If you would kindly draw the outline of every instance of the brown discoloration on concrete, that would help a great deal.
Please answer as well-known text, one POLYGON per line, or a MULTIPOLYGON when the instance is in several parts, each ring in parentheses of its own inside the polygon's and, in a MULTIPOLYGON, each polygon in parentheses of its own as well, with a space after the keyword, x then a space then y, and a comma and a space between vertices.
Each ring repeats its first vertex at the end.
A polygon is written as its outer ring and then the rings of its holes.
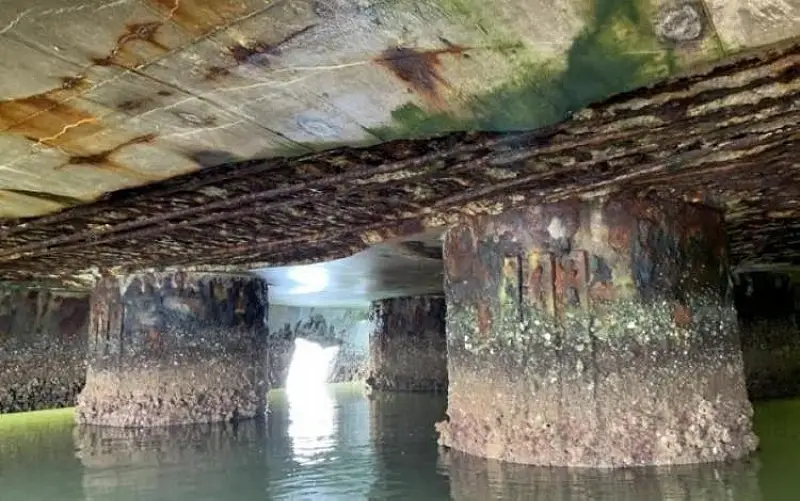
POLYGON ((375 62, 384 67, 410 87, 408 88, 419 94, 432 106, 436 108, 444 108, 445 102, 441 94, 441 89, 449 87, 449 82, 441 75, 442 55, 449 55, 467 58, 469 48, 449 43, 445 48, 432 50, 419 50, 415 48, 398 46, 387 48, 375 62))
POLYGON ((443 392, 447 390, 447 358, 445 334, 445 302, 443 297, 424 296, 380 300, 373 303, 370 318, 373 330, 370 336, 370 368, 367 382, 374 390, 389 391, 410 391, 443 392))
POLYGON ((90 166, 93 168, 115 172, 139 179, 150 179, 147 175, 132 169, 120 163, 114 159, 114 155, 126 148, 133 145, 150 143, 157 137, 156 134, 147 134, 133 138, 107 150, 92 154, 72 156, 67 163, 58 168, 66 168, 76 166, 90 166))
POLYGON ((247 2, 239 0, 146 0, 154 7, 166 15, 167 19, 193 35, 200 36, 207 34, 217 28, 223 27, 238 18, 247 13, 247 2))
POLYGON ((89 84, 83 77, 64 77, 62 87, 42 93, 24 97, 0 101, 0 129, 3 133, 21 136, 40 144, 51 147, 61 147, 80 137, 100 132, 102 128, 97 118, 85 111, 68 103, 69 99, 76 96, 79 92, 88 88, 89 84))
POLYGON ((172 274, 147 274, 118 278, 107 277, 101 280, 92 296, 89 335, 89 367, 86 386, 79 397, 76 415, 78 422, 116 426, 153 426, 236 420, 260 416, 266 411, 267 367, 266 284, 255 278, 176 273, 172 274), (247 306, 240 311, 237 305, 241 300, 247 306))
POLYGON ((272 43, 267 43, 258 41, 252 44, 246 45, 238 44, 227 47, 230 54, 238 64, 259 64, 263 62, 268 63, 262 56, 276 56, 280 55, 284 46, 299 37, 316 27, 316 25, 312 24, 289 34, 278 42, 272 43))
MULTIPOLYGON (((295 264, 344 257, 389 238, 450 226, 471 215, 494 214, 516 207, 615 190, 662 193, 677 198, 703 192, 724 211, 733 261, 791 262, 800 258, 795 248, 783 245, 785 232, 800 228, 800 185, 794 168, 800 110, 800 78, 795 74, 800 48, 792 47, 727 64, 703 74, 674 80, 619 96, 576 114, 572 119, 544 131, 509 134, 463 133, 422 141, 396 141, 361 149, 345 148, 301 157, 248 162, 211 169, 137 189, 118 192, 95 204, 32 220, 7 221, 1 225, 0 267, 8 280, 75 280, 75 275, 91 266, 119 271, 156 266, 208 266, 223 269, 245 269, 259 265, 295 264), (490 173, 499 166, 517 174, 515 178, 499 180, 490 173), (225 191, 224 199, 207 194, 211 188, 225 191), (202 246, 195 239, 203 233, 202 246), (130 253, 132 244, 141 252, 130 253)), ((611 227, 611 245, 627 248, 631 237, 624 228, 611 227)))
POLYGON ((152 102, 152 100, 148 98, 143 98, 139 99, 127 99, 123 101, 116 105, 116 108, 121 111, 134 113, 143 109, 150 105, 152 102))
POLYGON ((250 43, 238 43, 227 47, 227 51, 234 61, 233 65, 225 66, 212 66, 206 71, 205 80, 215 80, 230 75, 232 70, 241 65, 249 65, 270 68, 270 58, 280 56, 285 46, 315 28, 316 24, 312 24, 288 34, 282 39, 273 43, 269 43, 261 41, 257 41, 250 43))
POLYGON ((460 226, 447 234, 444 258, 472 261, 472 266, 446 267, 445 289, 448 309, 449 420, 438 425, 440 444, 476 455, 506 461, 545 465, 606 467, 715 461, 746 456, 757 444, 751 429, 752 409, 747 399, 742 361, 727 276, 728 260, 721 214, 708 208, 655 198, 616 196, 588 201, 569 200, 470 219, 460 225, 471 228, 471 249, 465 249, 460 226), (497 320, 487 332, 479 327, 479 310, 489 308, 497 320), (590 293, 592 283, 601 283, 614 294, 590 293), (479 279, 469 269, 484 269, 479 279), (621 240, 629 242, 628 248, 618 248, 621 240))
POLYGON ((42 290, 20 290, 5 290, 0 293, 0 413, 19 412, 74 406, 78 393, 84 385, 85 375, 84 359, 87 345, 87 329, 89 313, 88 295, 42 290))
POLYGON ((136 43, 144 43, 160 52, 165 53, 171 49, 158 39, 158 33, 163 24, 161 21, 147 21, 128 24, 124 33, 119 36, 115 45, 106 56, 99 58, 95 58, 91 61, 98 66, 109 66, 114 65, 126 68, 134 68, 138 66, 142 63, 136 55, 128 51, 129 46, 136 43))
POLYGON ((0 196, 4 193, 8 193, 37 199, 55 203, 66 207, 67 206, 77 205, 85 202, 83 200, 63 195, 41 191, 37 191, 17 189, 9 189, 8 188, 0 190, 0 196))

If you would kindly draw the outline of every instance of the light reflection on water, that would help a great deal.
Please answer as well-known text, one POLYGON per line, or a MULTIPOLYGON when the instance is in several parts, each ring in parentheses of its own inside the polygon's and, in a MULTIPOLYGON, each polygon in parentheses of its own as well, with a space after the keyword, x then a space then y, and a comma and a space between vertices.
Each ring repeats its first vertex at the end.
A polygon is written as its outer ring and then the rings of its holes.
POLYGON ((325 460, 327 454, 336 446, 336 406, 329 387, 325 384, 332 369, 333 362, 338 352, 338 347, 323 347, 318 344, 298 338, 295 342, 295 350, 288 374, 285 392, 288 400, 289 418, 288 434, 291 439, 295 460, 301 464, 314 464, 325 460))
POLYGON ((73 428, 64 414, 46 425, 8 424, 0 416, 0 501, 99 501, 280 500, 453 500, 632 501, 796 501, 800 496, 800 400, 777 402, 757 406, 757 428, 764 449, 752 460, 726 464, 687 466, 677 468, 610 471, 535 468, 491 462, 436 449, 433 422, 441 418, 445 406, 442 398, 428 395, 386 395, 367 397, 359 387, 338 385, 321 393, 307 392, 308 401, 281 392, 272 395, 270 421, 226 425, 181 427, 153 430, 126 430, 90 427, 73 428))

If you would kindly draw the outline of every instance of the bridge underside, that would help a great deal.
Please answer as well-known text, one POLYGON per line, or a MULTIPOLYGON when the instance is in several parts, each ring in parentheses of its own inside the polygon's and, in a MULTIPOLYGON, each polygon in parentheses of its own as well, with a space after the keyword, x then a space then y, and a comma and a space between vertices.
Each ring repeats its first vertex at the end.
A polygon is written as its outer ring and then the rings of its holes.
POLYGON ((115 192, 95 202, 36 218, 0 222, 0 273, 7 282, 87 288, 101 271, 121 273, 154 268, 173 268, 236 271, 341 258, 387 240, 445 228, 471 215, 500 213, 508 209, 606 193, 647 194, 709 205, 723 211, 734 265, 742 267, 800 264, 800 187, 798 165, 800 119, 800 46, 791 44, 736 58, 704 71, 619 95, 583 110, 558 125, 530 132, 498 133, 455 133, 430 139, 400 140, 362 148, 342 148, 299 157, 249 161, 212 168, 141 187, 115 192))

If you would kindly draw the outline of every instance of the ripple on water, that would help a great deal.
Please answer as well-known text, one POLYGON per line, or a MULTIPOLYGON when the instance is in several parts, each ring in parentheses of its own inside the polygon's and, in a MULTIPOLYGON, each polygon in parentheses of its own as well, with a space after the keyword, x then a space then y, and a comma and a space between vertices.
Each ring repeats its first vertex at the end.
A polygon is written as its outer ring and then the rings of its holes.
POLYGON ((72 426, 69 412, 0 418, 0 500, 125 501, 283 500, 437 500, 647 501, 796 501, 800 487, 800 400, 777 401, 756 405, 756 424, 763 448, 752 460, 721 464, 608 471, 529 467, 488 461, 452 452, 439 452, 432 425, 444 415, 445 399, 427 395, 365 395, 360 387, 336 385, 323 393, 305 392, 305 397, 274 393, 269 422, 250 421, 236 425, 211 425, 139 430, 72 426))

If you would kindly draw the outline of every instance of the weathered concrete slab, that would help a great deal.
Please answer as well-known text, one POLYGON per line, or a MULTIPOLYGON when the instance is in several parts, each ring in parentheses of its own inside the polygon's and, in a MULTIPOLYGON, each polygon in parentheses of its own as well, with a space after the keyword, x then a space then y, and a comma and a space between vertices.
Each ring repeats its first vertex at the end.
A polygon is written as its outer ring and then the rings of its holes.
POLYGON ((53 3, 53 7, 38 6, 27 15, 22 17, 6 34, 37 47, 43 51, 85 67, 93 66, 119 68, 135 68, 147 64, 173 49, 178 48, 190 42, 191 37, 171 23, 165 22, 164 17, 136 1, 91 1, 81 4, 50 0, 44 4, 53 3))
MULTIPOLYGON (((625 187, 679 190, 686 184, 702 185, 704 193, 690 196, 727 208, 737 255, 775 257, 778 225, 794 202, 792 160, 796 55, 787 56, 780 65, 751 58, 704 75, 661 84, 654 90, 641 87, 733 53, 701 3, 666 0, 561 0, 551 3, 504 0, 498 2, 407 0, 372 2, 270 2, 223 0, 59 3, 25 6, 14 0, 0 28, 0 47, 12 70, 0 86, 0 134, 12 153, 0 161, 3 187, 72 197, 27 204, 28 195, 0 196, 0 214, 33 216, 127 186, 132 187, 250 155, 287 157, 344 144, 360 146, 394 138, 427 137, 449 131, 531 131, 572 118, 563 126, 545 130, 544 151, 530 135, 494 150, 476 147, 465 157, 455 151, 432 163, 423 156, 470 139, 458 138, 427 143, 400 143, 367 151, 336 152, 286 165, 282 159, 258 168, 280 172, 273 180, 279 195, 259 194, 264 206, 237 206, 235 220, 209 215, 223 232, 195 248, 208 263, 218 259, 201 249, 223 249, 230 264, 299 262, 321 254, 302 251, 291 259, 263 252, 266 245, 288 255, 306 242, 338 241, 339 249, 322 254, 336 258, 387 238, 449 224, 461 216, 541 197, 563 198, 581 191, 625 187), (415 165, 410 171, 382 178, 370 173, 370 168, 403 158, 415 165), (642 90, 590 111, 577 113, 587 105, 638 86, 642 90), (752 170, 767 167, 782 181, 765 187, 752 170), (321 186, 347 169, 358 181, 321 186), (54 26, 50 9, 62 9, 71 26, 54 26), (95 24, 100 27, 89 39, 72 39, 95 24), (466 165, 489 154, 492 164, 466 165), (317 182, 327 198, 304 187, 317 182), (514 149, 528 149, 517 163, 514 149), (245 234, 255 228, 264 230, 255 237, 245 234), (296 194, 315 194, 314 202, 296 194)), ((173 265, 181 245, 196 238, 195 223, 168 214, 167 220, 181 220, 179 233, 154 242, 155 227, 129 237, 131 242, 167 248, 173 265)), ((91 246, 104 256, 98 263, 116 263, 128 253, 117 236, 91 246)), ((266 188, 256 180, 232 181, 222 172, 212 172, 236 185, 222 190, 239 195, 266 188)), ((169 198, 158 199, 161 206, 130 211, 129 215, 171 213, 169 198)), ((23 239, 8 242, 9 257, 31 243, 23 239)), ((59 228, 74 245, 81 241, 69 226, 59 228)), ((37 252, 51 252, 50 236, 37 252)), ((216 209, 195 207, 198 213, 213 214, 216 209)), ((90 227, 109 224, 100 217, 90 227)))
MULTIPOLYGON (((343 145, 364 145, 395 138, 421 137, 461 130, 528 130, 556 123, 587 104, 740 50, 795 35, 797 30, 796 1, 765 0, 742 2, 655 0, 560 0, 556 2, 505 0, 495 2, 411 0, 374 1, 160 0, 48 0, 34 4, 14 0, 0 13, 0 55, 12 71, 0 86, 0 130, 9 128, 10 115, 17 127, 36 116, 27 129, 46 123, 80 146, 101 131, 98 147, 81 156, 128 150, 118 156, 135 156, 131 170, 170 175, 216 164, 208 158, 241 158, 291 155, 343 145), (146 134, 159 134, 148 145, 173 145, 190 160, 144 153, 151 149, 127 143, 146 134), (102 105, 102 112, 87 110, 82 97, 102 105), (121 119, 149 113, 147 123, 121 119), (204 161, 194 161, 197 152, 202 152, 204 161), (136 67, 137 78, 126 72, 136 67), (77 102, 79 111, 68 115, 77 102), (164 163, 179 164, 165 170, 164 163)), ((97 193, 150 182, 155 178, 117 168, 109 170, 110 179, 97 186, 80 175, 72 192, 79 200, 97 197, 97 193)), ((39 215, 45 207, 8 206, 16 201, 0 200, 1 213, 39 215)), ((2 162, 23 165, 36 159, 16 154, 2 162)))
POLYGON ((796 0, 705 0, 720 39, 723 43, 726 50, 733 51, 745 48, 752 48, 794 38, 800 36, 800 1, 796 0))

